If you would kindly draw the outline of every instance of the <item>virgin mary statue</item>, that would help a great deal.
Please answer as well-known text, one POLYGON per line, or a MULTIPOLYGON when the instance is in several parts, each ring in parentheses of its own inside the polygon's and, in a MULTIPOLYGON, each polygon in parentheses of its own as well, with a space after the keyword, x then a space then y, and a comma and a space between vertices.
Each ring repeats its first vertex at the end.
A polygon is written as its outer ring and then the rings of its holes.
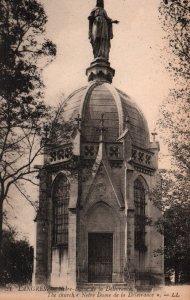
POLYGON ((118 23, 118 21, 114 21, 108 17, 107 13, 104 9, 104 1, 102 0, 97 0, 97 2, 96 6, 92 11, 88 19, 89 19, 89 38, 92 45, 93 50, 94 58, 101 58, 105 60, 109 60, 109 53, 111 45, 110 41, 113 37, 112 23, 118 23))

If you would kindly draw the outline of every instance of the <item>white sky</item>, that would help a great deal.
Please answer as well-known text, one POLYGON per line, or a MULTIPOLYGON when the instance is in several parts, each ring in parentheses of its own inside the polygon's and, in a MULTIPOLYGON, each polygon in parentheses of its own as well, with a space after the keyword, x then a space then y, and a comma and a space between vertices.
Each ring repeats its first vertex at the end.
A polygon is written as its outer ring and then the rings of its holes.
MULTIPOLYGON (((109 16, 120 21, 118 25, 114 25, 114 38, 112 42, 110 57, 111 66, 117 71, 112 85, 119 88, 131 96, 141 107, 148 121, 151 131, 154 127, 154 123, 157 117, 158 110, 158 106, 168 94, 168 89, 170 84, 168 75, 163 64, 160 50, 164 46, 162 25, 158 17, 158 7, 160 0, 105 0, 105 8, 109 16)), ((88 39, 88 22, 87 18, 90 12, 95 6, 97 0, 41 0, 49 17, 47 28, 47 35, 56 43, 58 52, 56 60, 44 70, 44 79, 47 87, 46 92, 46 99, 48 103, 53 104, 58 103, 62 93, 66 96, 74 90, 88 83, 85 74, 85 70, 93 59, 91 46, 88 39)))
MULTIPOLYGON (((164 34, 158 15, 158 7, 160 0, 105 0, 105 8, 109 16, 120 21, 118 25, 114 25, 114 37, 111 43, 110 61, 112 67, 117 71, 113 81, 113 85, 122 90, 133 98, 141 108, 145 115, 148 121, 150 130, 154 130, 154 126, 158 113, 158 107, 167 95, 172 84, 163 64, 161 56, 161 50, 164 46, 163 36, 164 34)), ((45 10, 48 16, 47 33, 47 37, 53 41, 57 46, 57 56, 55 61, 44 70, 43 75, 46 87, 46 102, 55 106, 60 100, 62 93, 66 96, 74 90, 88 83, 85 74, 85 70, 93 59, 91 46, 88 39, 88 22, 87 18, 91 11, 95 6, 97 0, 40 0, 44 5, 45 10)), ((35 230, 33 221, 34 217, 33 210, 25 205, 24 201, 20 200, 14 213, 17 218, 12 221, 29 239, 32 244, 34 243, 34 234, 35 230), (22 220, 19 215, 20 210, 22 213, 22 220)))

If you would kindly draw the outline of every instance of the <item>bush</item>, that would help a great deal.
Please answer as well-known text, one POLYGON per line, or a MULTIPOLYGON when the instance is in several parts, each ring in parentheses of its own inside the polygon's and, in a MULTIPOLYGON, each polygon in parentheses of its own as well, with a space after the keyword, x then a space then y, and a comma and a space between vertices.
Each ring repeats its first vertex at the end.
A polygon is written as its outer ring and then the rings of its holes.
POLYGON ((4 230, 3 232, 2 257, 2 266, 0 272, 0 285, 11 284, 23 284, 30 283, 32 279, 33 263, 33 247, 29 245, 28 241, 26 239, 18 240, 16 238, 16 234, 14 230, 4 230))

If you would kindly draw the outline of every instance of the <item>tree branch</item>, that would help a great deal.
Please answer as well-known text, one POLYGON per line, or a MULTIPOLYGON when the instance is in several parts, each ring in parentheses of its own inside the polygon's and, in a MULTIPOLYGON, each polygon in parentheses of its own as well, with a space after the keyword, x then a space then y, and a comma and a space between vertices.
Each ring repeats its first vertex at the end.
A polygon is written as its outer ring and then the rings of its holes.
POLYGON ((11 177, 15 177, 20 172, 25 169, 29 167, 33 162, 37 156, 38 156, 40 152, 43 148, 43 147, 44 146, 40 147, 36 153, 34 154, 32 158, 28 163, 17 169, 18 170, 8 176, 4 178, 6 179, 4 180, 7 180, 11 178, 11 177))
POLYGON ((14 184, 15 186, 21 194, 27 201, 27 203, 28 201, 35 210, 37 213, 37 208, 35 203, 27 197, 25 193, 23 193, 19 186, 15 183, 14 184))
POLYGON ((38 187, 39 187, 39 184, 36 183, 31 180, 31 179, 23 177, 24 178, 20 178, 17 180, 23 180, 28 182, 38 187))

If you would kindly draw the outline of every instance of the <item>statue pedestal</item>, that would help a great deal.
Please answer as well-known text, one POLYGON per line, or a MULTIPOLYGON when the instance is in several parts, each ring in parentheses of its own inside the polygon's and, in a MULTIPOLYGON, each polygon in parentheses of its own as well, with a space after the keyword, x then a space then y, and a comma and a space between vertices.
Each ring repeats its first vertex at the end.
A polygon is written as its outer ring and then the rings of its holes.
POLYGON ((103 81, 107 82, 112 83, 112 80, 115 74, 115 70, 114 69, 110 67, 110 63, 108 61, 103 58, 96 58, 91 64, 89 68, 86 69, 86 74, 88 78, 88 81, 103 81))

